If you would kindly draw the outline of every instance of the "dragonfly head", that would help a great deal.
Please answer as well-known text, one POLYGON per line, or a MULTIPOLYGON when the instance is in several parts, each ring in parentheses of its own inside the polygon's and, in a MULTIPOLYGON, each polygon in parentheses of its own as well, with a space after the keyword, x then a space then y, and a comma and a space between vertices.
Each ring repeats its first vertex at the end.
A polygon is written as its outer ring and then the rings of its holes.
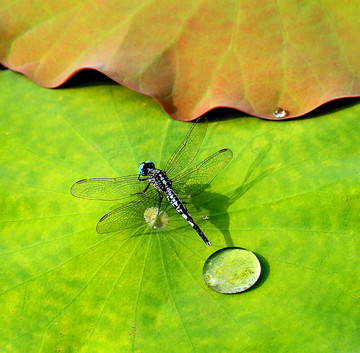
POLYGON ((154 169, 155 167, 154 163, 151 161, 147 161, 142 163, 141 164, 139 167, 139 174, 142 176, 147 176, 150 169, 154 169))

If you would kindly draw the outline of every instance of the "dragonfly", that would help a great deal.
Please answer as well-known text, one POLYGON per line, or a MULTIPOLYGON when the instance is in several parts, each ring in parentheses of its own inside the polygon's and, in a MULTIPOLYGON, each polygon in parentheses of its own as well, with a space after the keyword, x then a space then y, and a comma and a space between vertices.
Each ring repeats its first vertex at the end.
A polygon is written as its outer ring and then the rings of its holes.
POLYGON ((115 201, 131 197, 132 200, 104 215, 98 222, 96 229, 99 234, 103 234, 118 231, 124 229, 138 227, 147 223, 144 217, 146 210, 153 206, 157 206, 157 217, 161 212, 164 196, 169 203, 188 223, 208 246, 212 245, 201 229, 195 222, 182 200, 187 200, 201 193, 231 160, 233 155, 230 149, 221 149, 193 167, 189 167, 194 160, 206 135, 207 125, 207 119, 203 117, 199 119, 193 124, 183 140, 170 157, 164 169, 157 169, 152 161, 145 161, 139 165, 138 174, 109 178, 92 178, 79 180, 71 186, 71 194, 75 197, 92 200, 115 201))

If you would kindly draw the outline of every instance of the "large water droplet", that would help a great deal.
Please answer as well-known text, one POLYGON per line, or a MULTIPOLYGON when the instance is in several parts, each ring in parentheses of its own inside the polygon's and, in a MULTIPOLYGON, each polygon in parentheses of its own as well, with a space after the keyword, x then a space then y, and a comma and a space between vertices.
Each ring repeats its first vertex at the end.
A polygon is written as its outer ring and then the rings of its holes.
POLYGON ((221 249, 211 255, 206 261, 203 268, 203 277, 207 285, 212 289, 217 292, 229 294, 243 292, 255 284, 259 277, 261 272, 261 266, 259 261, 255 254, 245 249, 236 247, 230 247, 221 249))

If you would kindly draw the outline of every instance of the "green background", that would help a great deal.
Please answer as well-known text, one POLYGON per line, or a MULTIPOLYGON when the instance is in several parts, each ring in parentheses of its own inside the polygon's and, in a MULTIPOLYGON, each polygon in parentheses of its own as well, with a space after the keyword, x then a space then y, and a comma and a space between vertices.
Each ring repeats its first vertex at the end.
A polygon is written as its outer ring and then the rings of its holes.
POLYGON ((209 249, 191 228, 172 213, 169 227, 159 233, 142 228, 103 235, 96 234, 95 227, 100 217, 117 203, 83 200, 72 197, 68 190, 76 180, 88 177, 112 177, 136 173, 139 163, 150 158, 161 168, 191 126, 169 118, 153 100, 104 79, 91 84, 74 82, 61 89, 49 90, 38 86, 21 75, 8 71, 0 71, 0 164, 0 313, 0 350, 6 352, 240 352, 356 352, 359 348, 359 255, 360 105, 352 104, 346 108, 305 119, 282 122, 265 121, 232 111, 216 110, 209 114, 208 132, 197 161, 224 147, 234 150, 234 158, 226 168, 198 198, 191 210, 196 221, 206 214, 210 219, 199 223, 213 245, 209 249), (262 262, 263 273, 258 283, 249 291, 236 295, 223 295, 209 290, 201 277, 204 260, 213 252, 225 246, 240 246, 255 252, 262 262))

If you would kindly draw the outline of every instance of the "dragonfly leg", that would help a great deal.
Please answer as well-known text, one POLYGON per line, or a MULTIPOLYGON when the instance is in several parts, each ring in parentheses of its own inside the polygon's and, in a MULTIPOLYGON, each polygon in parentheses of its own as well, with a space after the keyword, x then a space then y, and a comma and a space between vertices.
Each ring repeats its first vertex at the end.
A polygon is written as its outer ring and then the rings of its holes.
MULTIPOLYGON (((142 192, 135 193, 130 195, 131 196, 139 194, 144 194, 146 192, 150 185, 150 183, 149 183, 142 192)), ((146 179, 140 180, 139 178, 140 181, 148 180, 146 179)))
POLYGON ((160 200, 159 201, 158 212, 157 216, 159 216, 161 208, 161 206, 163 198, 163 194, 160 192, 159 191, 160 200))

